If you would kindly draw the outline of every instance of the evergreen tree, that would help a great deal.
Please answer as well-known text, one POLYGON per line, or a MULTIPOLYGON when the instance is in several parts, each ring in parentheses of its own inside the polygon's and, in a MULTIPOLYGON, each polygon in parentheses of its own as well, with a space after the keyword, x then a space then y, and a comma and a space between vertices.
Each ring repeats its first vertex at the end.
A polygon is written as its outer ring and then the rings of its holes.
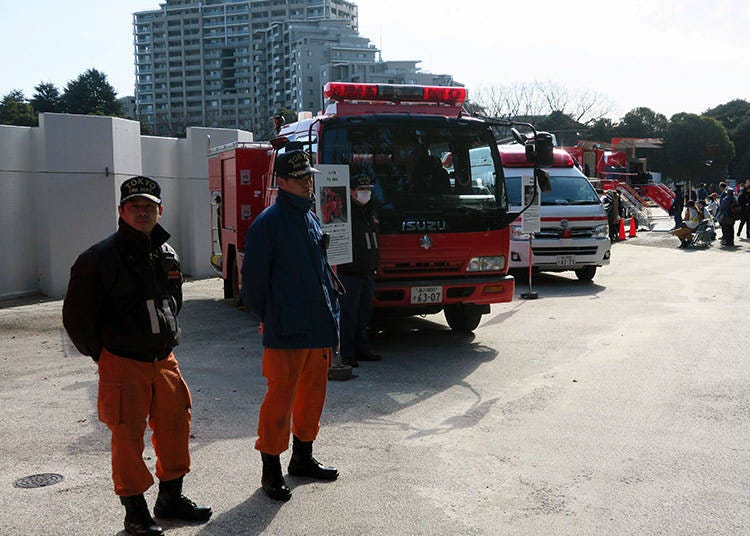
POLYGON ((34 87, 35 93, 29 103, 37 113, 52 112, 65 112, 61 93, 53 83, 43 82, 34 87))
POLYGON ((728 163, 734 158, 735 152, 734 144, 729 138, 726 128, 717 120, 711 117, 685 113, 679 113, 671 117, 666 131, 663 148, 665 160, 665 171, 674 178, 680 180, 693 180, 714 179, 726 175, 728 163))
POLYGON ((23 93, 21 90, 13 90, 4 96, 0 104, 0 124, 23 126, 37 126, 37 117, 31 105, 27 102, 23 93))
POLYGON ((108 82, 105 74, 92 68, 86 71, 77 78, 66 85, 62 99, 64 103, 65 111, 74 114, 86 114, 116 116, 122 115, 121 105, 116 98, 116 91, 108 82))
POLYGON ((656 112, 647 107, 638 107, 628 112, 617 125, 616 130, 617 137, 644 138, 656 138, 663 137, 666 131, 668 122, 667 118, 662 114, 656 112))

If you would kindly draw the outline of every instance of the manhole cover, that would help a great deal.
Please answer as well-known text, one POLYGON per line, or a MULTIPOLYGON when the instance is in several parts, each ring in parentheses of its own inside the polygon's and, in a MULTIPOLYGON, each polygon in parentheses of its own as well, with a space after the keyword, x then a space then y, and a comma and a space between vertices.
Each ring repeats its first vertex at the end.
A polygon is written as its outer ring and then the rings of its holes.
POLYGON ((55 484, 63 480, 63 476, 59 474, 49 473, 33 475, 21 478, 15 481, 13 485, 18 488, 37 488, 55 484))

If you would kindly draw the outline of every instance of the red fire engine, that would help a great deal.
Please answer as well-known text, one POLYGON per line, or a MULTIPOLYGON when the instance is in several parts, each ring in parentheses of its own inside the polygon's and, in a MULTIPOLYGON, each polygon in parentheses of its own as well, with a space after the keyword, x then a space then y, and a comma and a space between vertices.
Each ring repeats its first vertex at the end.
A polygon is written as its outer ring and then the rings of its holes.
POLYGON ((276 186, 273 174, 274 147, 303 146, 317 164, 349 165, 350 174, 367 173, 374 181, 373 197, 379 212, 381 261, 377 276, 374 302, 375 310, 409 314, 443 313, 453 330, 472 331, 493 303, 512 301, 514 290, 514 278, 508 275, 509 225, 518 214, 508 214, 508 202, 497 144, 488 121, 467 115, 461 108, 466 98, 466 88, 370 84, 328 83, 323 91, 330 103, 323 113, 281 127, 278 140, 268 143, 235 144, 214 149, 209 156, 210 191, 212 202, 212 263, 225 279, 225 297, 239 297, 239 278, 245 234, 253 219, 275 199, 276 186))

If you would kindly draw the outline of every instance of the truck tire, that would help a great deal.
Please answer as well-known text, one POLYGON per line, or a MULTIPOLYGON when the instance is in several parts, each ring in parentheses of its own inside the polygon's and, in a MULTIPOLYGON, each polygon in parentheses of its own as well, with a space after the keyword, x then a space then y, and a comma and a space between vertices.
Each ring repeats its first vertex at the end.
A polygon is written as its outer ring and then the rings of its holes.
POLYGON ((582 281, 592 281, 595 275, 597 268, 596 266, 583 266, 585 267, 575 270, 577 278, 582 281))
POLYGON ((239 283, 240 285, 240 277, 238 265, 235 253, 231 257, 228 273, 228 277, 224 281, 224 298, 236 300, 237 304, 241 306, 241 297, 239 283))
POLYGON ((447 323, 453 331, 464 333, 471 332, 478 327, 483 313, 481 308, 470 304, 455 304, 451 305, 446 305, 444 309, 444 313, 447 323))

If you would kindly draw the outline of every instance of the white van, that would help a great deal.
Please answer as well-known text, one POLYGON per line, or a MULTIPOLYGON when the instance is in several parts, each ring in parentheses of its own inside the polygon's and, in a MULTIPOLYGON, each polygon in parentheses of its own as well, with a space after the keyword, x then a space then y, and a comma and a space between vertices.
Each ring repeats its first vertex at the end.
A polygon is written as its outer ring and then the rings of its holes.
MULTIPOLYGON (((534 233, 532 243, 532 269, 542 271, 575 271, 577 279, 589 281, 594 277, 597 267, 609 264, 611 243, 608 236, 608 222, 606 212, 598 195, 586 177, 574 164, 572 157, 564 150, 554 149, 554 166, 545 169, 550 175, 551 191, 541 193, 541 232, 534 233)), ((533 176, 534 169, 527 160, 524 147, 516 144, 499 145, 511 211, 522 210, 521 176, 533 176)), ((521 233, 521 223, 518 219, 511 226, 510 269, 529 269, 529 235, 521 233)))

